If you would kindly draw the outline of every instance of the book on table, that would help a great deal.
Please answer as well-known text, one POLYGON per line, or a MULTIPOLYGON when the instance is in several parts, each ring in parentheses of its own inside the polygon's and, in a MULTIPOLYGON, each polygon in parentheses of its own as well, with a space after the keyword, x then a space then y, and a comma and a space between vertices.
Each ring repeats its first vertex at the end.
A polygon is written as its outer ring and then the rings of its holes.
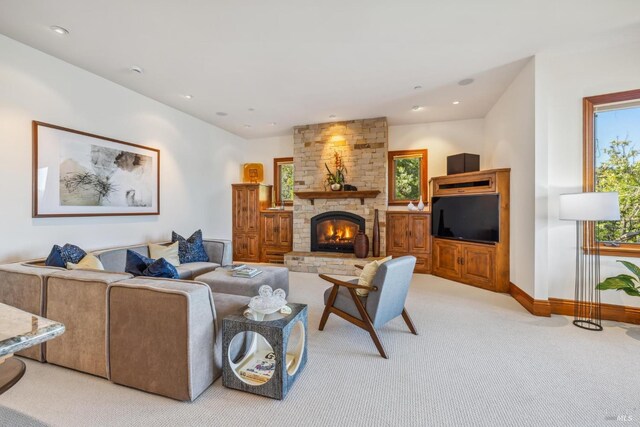
POLYGON ((232 276, 236 277, 247 278, 252 278, 262 273, 262 271, 252 267, 248 267, 246 266, 242 268, 234 271, 233 270, 232 276))

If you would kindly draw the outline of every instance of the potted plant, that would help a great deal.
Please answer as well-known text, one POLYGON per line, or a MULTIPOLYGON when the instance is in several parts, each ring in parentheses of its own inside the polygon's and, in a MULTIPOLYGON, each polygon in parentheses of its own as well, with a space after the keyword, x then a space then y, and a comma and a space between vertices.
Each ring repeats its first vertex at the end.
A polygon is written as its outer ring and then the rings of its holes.
POLYGON ((634 277, 627 274, 621 274, 617 276, 607 278, 596 286, 597 289, 602 290, 608 290, 613 289, 624 292, 631 296, 635 296, 640 297, 640 267, 630 262, 618 260, 622 264, 636 276, 634 277))
POLYGON ((327 172, 327 182, 333 191, 337 191, 341 190, 345 182, 345 177, 347 170, 342 161, 342 157, 334 150, 334 164, 335 172, 331 171, 326 162, 325 165, 327 172))

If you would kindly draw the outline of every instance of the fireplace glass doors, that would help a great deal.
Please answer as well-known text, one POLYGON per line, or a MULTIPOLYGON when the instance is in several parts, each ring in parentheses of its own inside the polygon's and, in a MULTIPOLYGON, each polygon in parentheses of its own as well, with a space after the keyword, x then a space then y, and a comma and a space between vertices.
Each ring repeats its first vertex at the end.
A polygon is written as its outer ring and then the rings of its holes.
POLYGON ((351 213, 339 211, 333 211, 324 213, 314 216, 311 220, 311 251, 317 251, 347 253, 353 253, 354 249, 354 239, 359 229, 365 230, 365 222, 364 218, 351 213))

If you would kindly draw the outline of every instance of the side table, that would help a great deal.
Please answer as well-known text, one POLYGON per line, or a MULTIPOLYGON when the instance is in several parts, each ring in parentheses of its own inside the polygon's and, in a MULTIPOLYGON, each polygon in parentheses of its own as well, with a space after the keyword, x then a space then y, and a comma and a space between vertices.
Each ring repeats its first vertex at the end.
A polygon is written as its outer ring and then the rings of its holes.
POLYGON ((223 386, 281 400, 285 397, 307 362, 307 305, 303 304, 289 303, 292 312, 288 315, 277 313, 267 316, 261 321, 249 319, 240 314, 224 317, 223 322, 223 386))

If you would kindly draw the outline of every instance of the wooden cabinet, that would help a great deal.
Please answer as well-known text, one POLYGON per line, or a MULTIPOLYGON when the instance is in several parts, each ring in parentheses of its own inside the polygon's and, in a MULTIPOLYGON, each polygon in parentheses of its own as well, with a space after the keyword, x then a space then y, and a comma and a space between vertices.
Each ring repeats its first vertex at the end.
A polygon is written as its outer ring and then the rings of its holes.
POLYGON ((232 184, 232 211, 233 257, 234 261, 260 262, 260 211, 267 208, 271 203, 271 186, 256 184, 232 184))
POLYGON ((430 224, 431 218, 429 212, 413 212, 387 211, 386 222, 386 228, 387 232, 386 241, 386 253, 395 257, 407 255, 412 255, 416 257, 416 263, 415 272, 420 273, 429 273, 431 270, 431 247, 430 224))
POLYGON ((260 214, 260 226, 261 262, 280 263, 284 263, 284 254, 292 250, 292 235, 293 211, 267 211, 260 214))
POLYGON ((497 169, 438 177, 431 179, 433 197, 454 197, 459 194, 464 195, 493 193, 500 195, 499 216, 499 242, 488 244, 457 240, 452 240, 434 237, 432 241, 433 245, 432 269, 434 275, 499 292, 508 292, 510 283, 510 260, 509 256, 510 238, 510 181, 510 169, 497 169))
POLYGON ((466 242, 461 242, 445 239, 433 238, 433 274, 446 278, 484 288, 494 290, 496 265, 495 260, 495 245, 489 244, 481 244, 466 242))

